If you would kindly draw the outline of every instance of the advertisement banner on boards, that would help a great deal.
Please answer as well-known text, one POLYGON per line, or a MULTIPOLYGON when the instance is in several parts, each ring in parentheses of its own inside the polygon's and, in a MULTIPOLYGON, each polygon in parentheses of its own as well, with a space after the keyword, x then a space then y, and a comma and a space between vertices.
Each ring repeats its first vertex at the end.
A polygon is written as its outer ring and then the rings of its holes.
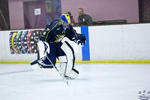
POLYGON ((14 31, 10 32, 10 36, 9 34, 10 38, 9 36, 10 50, 11 54, 30 54, 37 53, 37 43, 39 39, 41 34, 42 34, 42 30, 26 30, 22 31, 14 31))

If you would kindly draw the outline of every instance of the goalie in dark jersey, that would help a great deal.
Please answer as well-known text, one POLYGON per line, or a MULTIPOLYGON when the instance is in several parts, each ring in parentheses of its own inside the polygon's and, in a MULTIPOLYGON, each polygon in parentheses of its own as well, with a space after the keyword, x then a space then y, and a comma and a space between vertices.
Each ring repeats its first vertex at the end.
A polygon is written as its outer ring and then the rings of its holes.
POLYGON ((56 68, 58 69, 60 74, 64 77, 69 77, 67 78, 73 79, 77 77, 79 73, 74 67, 75 59, 75 51, 74 44, 78 44, 84 45, 86 40, 84 35, 82 34, 77 34, 75 30, 73 28, 71 24, 71 22, 69 14, 66 13, 61 15, 60 19, 55 20, 49 25, 47 25, 43 33, 40 38, 40 41, 37 43, 39 51, 38 54, 38 64, 43 68, 54 68, 54 67, 56 63, 56 59, 58 59, 60 62, 60 66, 56 68))

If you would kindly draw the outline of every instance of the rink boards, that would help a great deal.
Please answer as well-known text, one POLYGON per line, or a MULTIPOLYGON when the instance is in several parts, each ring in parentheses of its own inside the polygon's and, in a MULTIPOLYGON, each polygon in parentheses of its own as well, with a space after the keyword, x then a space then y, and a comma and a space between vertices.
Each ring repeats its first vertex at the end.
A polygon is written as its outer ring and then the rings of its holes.
MULTIPOLYGON (((86 44, 84 47, 79 47, 78 53, 76 53, 76 63, 150 63, 150 38, 149 40, 150 34, 150 28, 149 30, 150 24, 126 24, 124 25, 113 25, 99 26, 79 27, 75 27, 75 28, 78 33, 85 34, 87 39, 86 44)), ((21 31, 28 31, 26 30, 12 30, 10 31, 0 31, 0 63, 28 63, 33 60, 36 59, 36 52, 30 53, 16 53, 12 54, 10 48, 11 47, 10 42, 10 33, 16 31, 20 32, 21 31)), ((35 31, 40 29, 31 29, 35 31)), ((26 46, 31 46, 29 45, 28 45, 26 46)))

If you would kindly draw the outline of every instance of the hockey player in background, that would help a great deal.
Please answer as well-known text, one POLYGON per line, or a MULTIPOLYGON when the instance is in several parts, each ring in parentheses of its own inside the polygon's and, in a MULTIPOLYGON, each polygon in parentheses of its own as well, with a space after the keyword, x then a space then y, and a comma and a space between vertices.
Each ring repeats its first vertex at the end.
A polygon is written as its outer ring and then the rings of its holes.
POLYGON ((43 33, 40 38, 40 41, 37 43, 38 47, 38 58, 37 62, 40 66, 42 68, 54 68, 56 63, 56 59, 60 60, 60 64, 59 68, 58 66, 56 67, 61 76, 66 77, 64 78, 74 79, 78 76, 79 72, 74 68, 75 60, 75 49, 74 45, 80 45, 78 44, 84 45, 86 40, 84 35, 82 34, 77 34, 75 30, 73 28, 71 24, 71 20, 69 14, 66 13, 61 15, 60 19, 55 20, 49 25, 47 25, 43 33))

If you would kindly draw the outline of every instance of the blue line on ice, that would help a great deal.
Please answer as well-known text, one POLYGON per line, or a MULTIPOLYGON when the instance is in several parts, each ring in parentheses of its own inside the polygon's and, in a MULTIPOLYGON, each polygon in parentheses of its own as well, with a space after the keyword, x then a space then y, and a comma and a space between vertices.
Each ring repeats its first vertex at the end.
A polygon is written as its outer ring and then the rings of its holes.
POLYGON ((0 75, 7 75, 14 74, 18 73, 29 72, 33 71, 33 69, 28 69, 26 70, 15 71, 9 72, 0 73, 0 75))

